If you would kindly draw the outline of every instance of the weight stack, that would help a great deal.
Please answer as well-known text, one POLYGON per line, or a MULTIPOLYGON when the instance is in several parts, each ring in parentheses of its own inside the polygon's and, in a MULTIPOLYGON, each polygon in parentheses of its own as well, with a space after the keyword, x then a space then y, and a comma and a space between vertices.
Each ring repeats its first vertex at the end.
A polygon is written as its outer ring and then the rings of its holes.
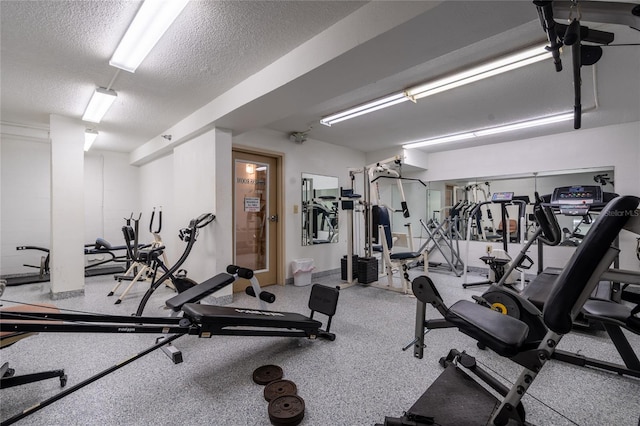
POLYGON ((374 257, 362 257, 358 259, 357 272, 358 282, 362 284, 368 284, 374 282, 378 280, 378 259, 374 257))
MULTIPOLYGON (((341 262, 341 278, 343 281, 347 281, 347 257, 346 255, 342 257, 341 262)), ((352 258, 352 279, 354 279, 358 277, 358 261, 359 257, 357 255, 353 255, 352 258)))

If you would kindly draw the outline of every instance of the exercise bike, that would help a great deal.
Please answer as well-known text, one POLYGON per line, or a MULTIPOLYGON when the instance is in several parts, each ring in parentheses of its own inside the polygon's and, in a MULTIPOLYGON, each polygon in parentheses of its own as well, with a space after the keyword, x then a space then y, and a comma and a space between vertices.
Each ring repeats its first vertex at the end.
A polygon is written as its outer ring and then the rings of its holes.
POLYGON ((199 230, 211 223, 215 219, 215 215, 211 213, 205 213, 196 218, 191 220, 188 227, 184 228, 179 231, 179 238, 183 241, 187 243, 183 253, 173 266, 169 267, 162 261, 161 256, 164 246, 149 250, 148 255, 150 260, 154 265, 153 279, 148 289, 144 295, 134 315, 141 316, 148 301, 155 290, 168 279, 177 292, 181 293, 197 285, 197 282, 187 277, 186 271, 179 269, 189 256, 198 236, 199 230), (158 268, 164 272, 158 279, 157 276, 158 268))

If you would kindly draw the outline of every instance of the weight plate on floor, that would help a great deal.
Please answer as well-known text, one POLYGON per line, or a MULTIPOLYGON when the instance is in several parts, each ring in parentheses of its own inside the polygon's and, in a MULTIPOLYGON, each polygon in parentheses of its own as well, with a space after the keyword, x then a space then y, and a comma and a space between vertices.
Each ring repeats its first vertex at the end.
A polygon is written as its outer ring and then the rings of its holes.
POLYGON ((280 426, 294 426, 299 424, 304 417, 305 405, 304 400, 300 397, 296 395, 282 395, 270 401, 268 408, 269 417, 273 425, 280 426))
POLYGON ((253 378, 254 382, 261 385, 265 385, 273 381, 282 379, 283 375, 283 371, 281 367, 274 365, 265 365, 257 368, 253 373, 253 378))
POLYGON ((287 395, 297 395, 297 387, 294 382, 287 380, 277 380, 270 383, 265 387, 264 392, 264 397, 266 401, 270 401, 280 396, 287 395))

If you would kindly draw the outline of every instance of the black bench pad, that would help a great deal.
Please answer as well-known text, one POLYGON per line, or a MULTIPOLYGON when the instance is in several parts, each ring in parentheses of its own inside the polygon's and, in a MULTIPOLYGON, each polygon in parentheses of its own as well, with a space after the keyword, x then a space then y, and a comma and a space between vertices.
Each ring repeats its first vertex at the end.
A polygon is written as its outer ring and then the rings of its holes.
POLYGON ((391 253, 390 255, 390 259, 393 260, 401 260, 412 259, 420 257, 422 255, 418 252, 400 252, 396 253, 391 253))
POLYGON ((606 321, 608 319, 614 320, 625 323, 628 317, 631 316, 631 307, 621 304, 609 301, 593 300, 588 300, 584 305, 582 309, 585 317, 606 321))
POLYGON ((484 344, 500 355, 508 357, 516 355, 528 335, 529 330, 526 324, 513 317, 502 314, 470 301, 460 300, 452 305, 445 315, 445 319, 455 325, 462 332, 484 344))
POLYGON ((274 328, 287 328, 305 330, 319 330, 322 325, 320 322, 300 314, 285 312, 267 311, 234 307, 217 306, 211 305, 189 303, 184 305, 182 309, 185 315, 190 317, 200 324, 205 328, 214 330, 226 327, 251 327, 274 328))
POLYGON ((176 312, 180 311, 185 303, 194 303, 234 282, 235 280, 234 276, 226 273, 221 273, 205 281, 178 294, 165 302, 166 306, 176 312))

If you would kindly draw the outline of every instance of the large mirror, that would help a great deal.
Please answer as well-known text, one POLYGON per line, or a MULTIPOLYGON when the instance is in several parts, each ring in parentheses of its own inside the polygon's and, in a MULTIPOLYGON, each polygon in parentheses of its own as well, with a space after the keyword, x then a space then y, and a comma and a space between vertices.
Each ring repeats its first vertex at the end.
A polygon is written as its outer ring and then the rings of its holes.
MULTIPOLYGON (((520 243, 523 237, 525 241, 532 235, 535 225, 531 216, 536 193, 542 196, 551 195, 556 188, 571 186, 599 186, 603 193, 614 193, 614 167, 603 167, 601 168, 580 169, 534 173, 524 175, 492 176, 473 179, 455 180, 444 182, 430 182, 430 190, 440 192, 440 200, 429 198, 429 202, 445 207, 436 209, 428 208, 443 220, 456 216, 461 220, 458 226, 464 236, 469 235, 472 240, 489 241, 501 232, 503 212, 500 204, 490 203, 482 206, 480 215, 473 221, 465 221, 466 216, 474 205, 491 200, 491 195, 502 192, 513 192, 516 199, 525 201, 521 204, 514 204, 507 207, 505 216, 509 225, 510 241, 520 243), (514 219, 524 216, 522 223, 514 219)), ((573 215, 557 214, 557 219, 563 234, 561 246, 577 246, 598 212, 595 208, 586 215, 573 215)))
POLYGON ((321 244, 334 243, 338 242, 339 181, 337 177, 320 175, 307 173, 302 173, 302 190, 301 194, 302 204, 302 246, 321 244))

